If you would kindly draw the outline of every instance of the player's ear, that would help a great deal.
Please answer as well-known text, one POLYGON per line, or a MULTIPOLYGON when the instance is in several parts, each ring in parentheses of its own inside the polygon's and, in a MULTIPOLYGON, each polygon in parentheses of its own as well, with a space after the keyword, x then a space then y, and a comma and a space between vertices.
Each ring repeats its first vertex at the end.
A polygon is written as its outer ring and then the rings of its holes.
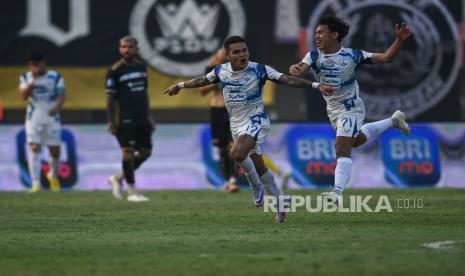
POLYGON ((332 38, 337 40, 339 35, 339 33, 337 32, 333 32, 330 34, 331 38, 332 38))

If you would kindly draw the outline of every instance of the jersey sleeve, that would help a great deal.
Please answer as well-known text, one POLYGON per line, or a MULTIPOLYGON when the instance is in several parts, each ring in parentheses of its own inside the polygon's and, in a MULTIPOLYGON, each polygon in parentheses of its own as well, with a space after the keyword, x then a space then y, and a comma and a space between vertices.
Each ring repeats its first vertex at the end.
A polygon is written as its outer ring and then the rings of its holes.
POLYGON ((19 88, 20 90, 25 89, 26 89, 28 85, 27 80, 26 74, 24 74, 20 76, 19 79, 19 88))
POLYGON ((267 79, 272 80, 279 80, 279 79, 283 74, 270 67, 266 65, 265 66, 266 73, 267 75, 267 79))
POLYGON ((113 70, 109 69, 107 73, 106 80, 106 86, 105 84, 106 89, 105 92, 107 93, 111 93, 116 94, 116 83, 117 85, 115 73, 113 70))
POLYGON ((206 76, 209 81, 213 83, 217 83, 219 80, 219 79, 218 75, 222 65, 217 65, 214 69, 209 72, 206 76))
POLYGON ((65 92, 65 87, 64 80, 62 76, 58 74, 58 80, 55 87, 55 90, 57 94, 64 94, 65 92))
POLYGON ((373 53, 361 50, 357 50, 359 51, 359 59, 358 63, 361 64, 371 64, 373 63, 372 60, 373 53))
POLYGON ((306 63, 304 64, 312 65, 313 61, 311 57, 310 52, 308 52, 304 57, 301 62, 306 63))

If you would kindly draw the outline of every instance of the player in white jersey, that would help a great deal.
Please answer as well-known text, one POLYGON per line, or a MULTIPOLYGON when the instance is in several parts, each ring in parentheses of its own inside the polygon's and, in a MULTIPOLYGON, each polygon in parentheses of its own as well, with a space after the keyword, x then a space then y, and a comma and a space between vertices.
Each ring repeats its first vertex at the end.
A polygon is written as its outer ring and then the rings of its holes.
POLYGON ((42 145, 47 145, 50 151, 49 170, 46 176, 50 183, 50 189, 53 191, 60 191, 60 184, 58 178, 59 160, 61 140, 60 112, 65 101, 65 94, 64 81, 61 75, 54 71, 47 69, 47 65, 45 57, 42 53, 32 52, 27 59, 29 71, 20 76, 20 94, 23 100, 27 100, 28 102, 25 125, 26 131, 26 139, 29 146, 28 160, 32 186, 30 192, 36 192, 41 190, 41 161, 40 154, 42 145))
POLYGON ((330 95, 323 95, 327 103, 327 112, 331 123, 336 132, 336 141, 335 145, 337 161, 335 173, 335 183, 333 191, 322 194, 330 201, 341 201, 344 188, 349 181, 352 166, 351 149, 365 143, 369 138, 379 134, 391 127, 399 128, 405 134, 409 134, 410 130, 405 120, 405 114, 398 110, 389 118, 379 121, 362 125, 365 117, 365 110, 363 101, 359 95, 359 88, 356 79, 356 71, 358 66, 362 64, 378 64, 391 62, 400 50, 403 43, 412 33, 404 23, 395 25, 396 38, 392 45, 383 53, 370 53, 365 51, 342 47, 341 41, 348 34, 349 26, 339 18, 334 16, 328 16, 320 20, 315 33, 315 39, 318 50, 307 53, 301 62, 290 67, 290 73, 295 76, 299 76, 311 68, 316 72, 318 80, 322 83, 341 89, 330 95))
MULTIPOLYGON (((261 146, 270 131, 270 121, 264 110, 262 94, 263 86, 268 79, 281 84, 285 84, 289 86, 306 88, 313 87, 324 93, 331 93, 337 89, 280 73, 266 65, 249 61, 249 52, 245 40, 238 36, 233 36, 226 39, 224 46, 228 63, 218 65, 207 75, 171 86, 164 92, 174 96, 183 88, 195 88, 219 82, 223 87, 223 95, 230 118, 230 125, 234 142, 229 155, 243 168, 252 190, 254 202, 257 207, 263 205, 264 189, 269 195, 278 197, 284 194, 276 184, 273 175, 263 162, 261 146)), ((285 220, 286 213, 278 211, 275 222, 280 223, 285 220)))

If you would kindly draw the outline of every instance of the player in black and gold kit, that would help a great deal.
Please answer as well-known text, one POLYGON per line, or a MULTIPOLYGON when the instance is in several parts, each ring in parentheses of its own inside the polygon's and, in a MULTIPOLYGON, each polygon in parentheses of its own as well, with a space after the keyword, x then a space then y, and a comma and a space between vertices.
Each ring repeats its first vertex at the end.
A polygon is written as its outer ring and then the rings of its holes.
POLYGON ((134 171, 146 160, 150 157, 152 148, 151 136, 154 130, 154 123, 150 115, 147 75, 147 67, 136 58, 139 50, 137 41, 134 37, 126 36, 121 39, 119 45, 119 51, 122 57, 119 61, 112 65, 107 74, 106 82, 108 131, 117 138, 119 144, 122 150, 123 157, 122 166, 123 170, 120 174, 113 175, 108 178, 109 183, 112 185, 114 198, 122 199, 122 181, 124 177, 128 186, 128 201, 139 202, 150 200, 135 190, 135 180, 134 171))

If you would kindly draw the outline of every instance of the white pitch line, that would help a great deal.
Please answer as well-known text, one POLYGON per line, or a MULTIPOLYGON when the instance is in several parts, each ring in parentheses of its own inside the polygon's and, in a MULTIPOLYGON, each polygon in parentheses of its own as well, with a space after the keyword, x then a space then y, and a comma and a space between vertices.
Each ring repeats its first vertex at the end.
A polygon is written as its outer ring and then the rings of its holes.
POLYGON ((422 244, 423 246, 437 250, 444 249, 450 249, 454 248, 453 244, 458 243, 455 241, 448 240, 446 241, 441 241, 429 243, 422 244))

